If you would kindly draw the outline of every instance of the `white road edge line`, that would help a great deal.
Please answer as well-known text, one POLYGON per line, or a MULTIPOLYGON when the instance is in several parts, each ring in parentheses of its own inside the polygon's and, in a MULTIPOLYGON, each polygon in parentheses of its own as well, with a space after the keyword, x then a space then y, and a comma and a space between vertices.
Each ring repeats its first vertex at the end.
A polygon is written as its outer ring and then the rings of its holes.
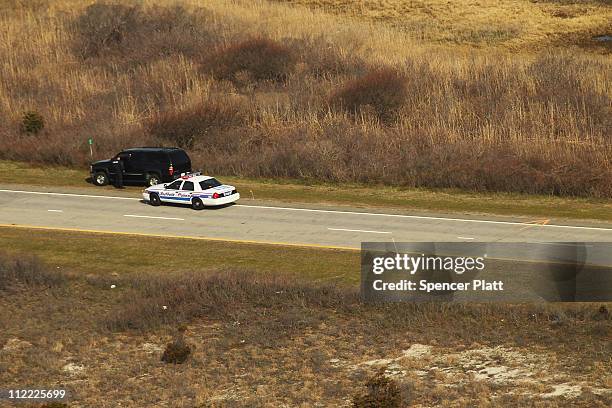
POLYGON ((184 219, 182 218, 169 217, 151 216, 138 215, 126 214, 128 215, 123 215, 124 217, 141 218, 159 219, 168 220, 177 220, 184 221, 184 219))
POLYGON ((103 195, 92 195, 82 194, 66 193, 46 192, 32 191, 16 190, 0 189, 0 192, 8 192, 28 194, 41 195, 69 196, 75 197, 96 198, 116 199, 123 200, 140 200, 140 198, 130 197, 105 196, 103 195))
MULTIPOLYGON (((284 207, 266 206, 260 206, 236 204, 235 207, 246 207, 260 209, 269 209, 293 211, 318 212, 355 215, 364 216, 376 216, 413 219, 436 220, 443 221, 482 223, 507 225, 528 226, 534 226, 534 224, 526 222, 499 221, 487 220, 468 219, 444 217, 423 216, 394 214, 359 212, 350 211, 330 210, 311 209, 284 207)), ((595 230, 612 232, 612 228, 564 225, 550 224, 539 225, 538 223, 537 227, 561 228, 576 229, 595 230)))
POLYGON ((63 210, 51 209, 46 210, 49 212, 63 213, 63 210))
POLYGON ((336 231, 355 232, 369 233, 384 234, 391 234, 391 232, 381 231, 364 230, 354 229, 334 228, 328 228, 328 230, 336 231))
MULTIPOLYGON (((248 208, 278 210, 329 213, 365 216, 376 216, 402 218, 446 221, 474 223, 482 223, 506 225, 531 226, 535 224, 523 222, 485 220, 444 217, 422 216, 397 214, 375 213, 349 211, 333 210, 311 209, 286 207, 266 206, 261 206, 238 204, 233 206, 248 208)), ((7 192, 28 194, 68 196, 91 198, 101 198, 127 200, 136 200, 141 201, 141 198, 129 197, 123 197, 96 195, 77 194, 69 193, 41 192, 17 190, 0 189, 0 192, 7 192)), ((553 224, 535 225, 540 228, 555 228, 578 229, 600 231, 612 232, 612 228, 579 226, 553 224)))
POLYGON ((476 238, 471 237, 467 237, 459 236, 456 238, 460 239, 469 240, 473 240, 476 238))

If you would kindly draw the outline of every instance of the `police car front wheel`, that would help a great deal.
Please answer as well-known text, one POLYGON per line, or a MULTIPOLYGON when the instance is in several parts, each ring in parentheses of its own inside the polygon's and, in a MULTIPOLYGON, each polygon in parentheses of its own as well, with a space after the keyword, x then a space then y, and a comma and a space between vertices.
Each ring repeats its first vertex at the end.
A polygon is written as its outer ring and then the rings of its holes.
POLYGON ((194 198, 192 201, 192 208, 196 210, 202 210, 204 207, 204 205, 201 199, 197 198, 194 198))
POLYGON ((150 205, 155 206, 157 206, 161 205, 161 201, 158 195, 154 193, 152 193, 149 198, 149 201, 150 205))

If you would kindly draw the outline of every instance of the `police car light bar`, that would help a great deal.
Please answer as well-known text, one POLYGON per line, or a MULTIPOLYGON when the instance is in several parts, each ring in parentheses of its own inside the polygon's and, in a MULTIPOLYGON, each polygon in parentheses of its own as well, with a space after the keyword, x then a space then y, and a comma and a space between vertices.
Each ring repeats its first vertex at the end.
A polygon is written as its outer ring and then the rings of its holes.
POLYGON ((185 179, 191 177, 198 176, 202 175, 201 171, 197 171, 199 172, 195 172, 187 173, 189 172, 181 173, 181 178, 185 179))

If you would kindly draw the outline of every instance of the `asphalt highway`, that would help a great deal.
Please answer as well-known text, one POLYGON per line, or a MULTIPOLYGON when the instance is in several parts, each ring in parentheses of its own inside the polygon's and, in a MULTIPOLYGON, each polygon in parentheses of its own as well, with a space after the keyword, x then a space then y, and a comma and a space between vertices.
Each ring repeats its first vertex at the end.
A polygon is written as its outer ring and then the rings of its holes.
MULTIPOLYGON (((503 293, 510 302, 538 299, 558 300, 579 299, 591 301, 609 299, 612 280, 610 273, 612 266, 612 225, 603 223, 583 225, 519 218, 496 218, 380 212, 333 207, 292 207, 278 203, 267 205, 246 199, 226 207, 196 211, 187 206, 168 205, 153 207, 144 202, 132 192, 114 192, 108 189, 97 192, 93 190, 52 191, 48 189, 20 186, 0 186, 0 227, 18 227, 188 238, 358 250, 363 242, 375 242, 377 253, 432 253, 448 256, 483 256, 488 259, 486 273, 479 278, 504 280, 508 288, 503 293), (566 276, 568 267, 573 277, 567 290, 567 283, 554 281, 554 276, 566 276), (574 273, 575 267, 566 265, 586 265, 579 276, 574 273), (469 247, 455 246, 453 242, 470 242, 469 247), (502 245, 507 242, 523 243, 519 245, 502 245), (560 265, 560 271, 550 265, 560 265)), ((469 291, 454 295, 458 299, 471 300, 469 291)), ((491 291, 494 300, 500 300, 500 296, 491 291)), ((486 294, 479 294, 476 299, 482 300, 486 294)))
POLYGON ((569 225, 553 224, 546 220, 504 219, 486 219, 463 216, 436 216, 419 213, 415 215, 378 212, 363 210, 345 210, 341 208, 306 208, 271 205, 252 205, 248 199, 241 199, 237 204, 217 209, 193 210, 187 206, 169 206, 153 207, 141 201, 141 197, 120 195, 113 196, 98 194, 91 190, 84 194, 48 191, 34 187, 17 189, 4 186, 0 191, 0 224, 52 228, 204 238, 358 249, 363 241, 427 242, 431 241, 442 242, 585 242, 601 241, 612 242, 612 224, 569 225))

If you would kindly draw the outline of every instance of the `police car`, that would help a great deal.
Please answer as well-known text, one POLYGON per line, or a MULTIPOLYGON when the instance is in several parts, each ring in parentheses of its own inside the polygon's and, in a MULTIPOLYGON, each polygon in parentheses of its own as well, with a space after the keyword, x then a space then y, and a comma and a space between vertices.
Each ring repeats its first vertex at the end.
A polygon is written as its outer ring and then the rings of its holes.
POLYGON ((158 206, 164 203, 172 203, 187 204, 191 205, 193 209, 200 210, 207 206, 218 206, 228 204, 236 201, 241 197, 234 186, 222 184, 213 177, 205 176, 200 173, 189 173, 183 175, 171 183, 159 184, 149 187, 143 191, 143 197, 145 201, 154 206, 158 206))

